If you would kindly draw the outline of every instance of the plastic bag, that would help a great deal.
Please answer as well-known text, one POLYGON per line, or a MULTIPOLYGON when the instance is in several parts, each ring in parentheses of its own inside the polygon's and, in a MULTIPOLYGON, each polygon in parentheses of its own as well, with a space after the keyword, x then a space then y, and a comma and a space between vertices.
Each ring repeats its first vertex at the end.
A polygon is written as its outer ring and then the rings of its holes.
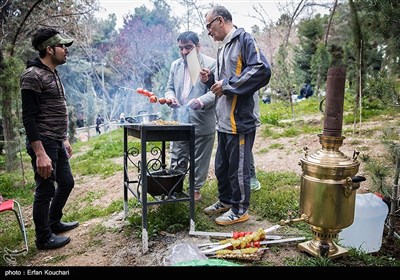
POLYGON ((172 266, 182 262, 192 261, 195 260, 203 260, 208 259, 198 248, 196 245, 187 243, 176 244, 172 249, 172 250, 171 254, 164 258, 164 266, 172 266))

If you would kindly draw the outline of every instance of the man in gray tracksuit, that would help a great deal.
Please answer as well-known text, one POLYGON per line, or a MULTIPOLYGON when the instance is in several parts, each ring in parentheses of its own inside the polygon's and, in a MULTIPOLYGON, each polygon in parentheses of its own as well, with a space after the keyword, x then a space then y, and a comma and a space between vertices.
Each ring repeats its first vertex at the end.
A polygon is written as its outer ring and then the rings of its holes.
MULTIPOLYGON (((171 99, 172 103, 168 105, 172 108, 171 119, 184 123, 192 123, 195 127, 195 174, 194 181, 195 195, 194 199, 198 201, 201 197, 200 190, 207 178, 215 137, 215 125, 216 121, 214 112, 215 96, 206 85, 199 80, 197 75, 197 80, 193 85, 187 65, 186 56, 192 51, 196 53, 201 67, 206 68, 215 69, 216 65, 216 60, 199 52, 200 46, 199 39, 196 33, 188 31, 180 34, 177 39, 181 57, 173 62, 170 68, 169 79, 166 87, 165 98, 171 99)), ((186 141, 173 141, 171 144, 171 168, 178 170, 180 166, 184 167, 188 163, 189 155, 189 143, 186 141), (182 166, 182 161, 186 163, 182 166)))
POLYGON ((207 28, 214 41, 219 41, 217 60, 217 68, 214 72, 204 68, 200 72, 201 81, 208 85, 217 98, 215 108, 217 124, 218 144, 215 161, 215 172, 218 182, 218 201, 204 210, 205 214, 225 213, 215 219, 216 223, 220 225, 228 225, 249 220, 248 211, 250 200, 250 170, 252 149, 259 120, 255 95, 260 88, 266 86, 270 80, 271 72, 269 64, 259 48, 255 39, 241 28, 236 28, 232 22, 232 15, 224 6, 215 6, 206 15, 207 28))

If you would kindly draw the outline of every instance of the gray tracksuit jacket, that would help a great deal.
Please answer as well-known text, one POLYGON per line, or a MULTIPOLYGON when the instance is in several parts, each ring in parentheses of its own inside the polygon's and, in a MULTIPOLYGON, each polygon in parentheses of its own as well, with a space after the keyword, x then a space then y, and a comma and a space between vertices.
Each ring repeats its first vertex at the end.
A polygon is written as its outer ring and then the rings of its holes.
POLYGON ((238 28, 234 33, 231 40, 225 45, 222 66, 217 59, 217 67, 215 72, 206 83, 210 87, 216 81, 223 79, 223 95, 216 99, 216 105, 217 131, 232 134, 246 134, 255 131, 259 121, 256 111, 258 107, 255 103, 258 99, 254 97, 258 90, 268 84, 271 76, 271 71, 270 66, 264 55, 260 51, 256 41, 249 33, 245 32, 243 28, 238 28))

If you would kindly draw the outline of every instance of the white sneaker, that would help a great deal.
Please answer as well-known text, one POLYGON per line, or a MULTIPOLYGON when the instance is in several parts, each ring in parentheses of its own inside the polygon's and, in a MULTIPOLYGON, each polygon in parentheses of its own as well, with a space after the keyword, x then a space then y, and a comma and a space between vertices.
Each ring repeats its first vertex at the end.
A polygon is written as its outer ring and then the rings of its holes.
POLYGON ((203 209, 204 213, 209 215, 219 213, 223 213, 227 211, 231 208, 231 205, 228 205, 223 203, 219 201, 218 201, 212 205, 203 209))
POLYGON ((257 178, 256 177, 252 177, 250 181, 250 187, 252 191, 256 191, 261 189, 261 185, 257 178))
POLYGON ((215 219, 215 222, 220 225, 229 225, 241 222, 247 221, 249 218, 250 217, 247 212, 240 216, 234 213, 233 212, 231 208, 229 211, 223 214, 215 219))

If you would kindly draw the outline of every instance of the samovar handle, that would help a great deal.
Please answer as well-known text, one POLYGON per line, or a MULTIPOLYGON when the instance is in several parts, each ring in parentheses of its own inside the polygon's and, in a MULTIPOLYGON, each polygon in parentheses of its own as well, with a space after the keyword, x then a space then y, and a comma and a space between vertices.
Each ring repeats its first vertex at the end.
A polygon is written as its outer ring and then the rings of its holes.
POLYGON ((366 178, 362 176, 355 176, 351 178, 349 177, 346 178, 346 181, 344 185, 344 193, 345 197, 349 197, 351 195, 352 191, 357 190, 360 186, 360 182, 362 182, 366 180, 366 178))
POLYGON ((325 115, 325 113, 322 107, 324 102, 326 98, 325 96, 320 102, 319 107, 319 111, 325 115))
POLYGON ((353 156, 353 161, 356 161, 358 157, 358 155, 361 153, 359 151, 355 150, 354 149, 353 156))
POLYGON ((309 150, 308 147, 303 147, 303 149, 305 152, 305 157, 309 156, 308 155, 309 150))
POLYGON ((352 182, 355 183, 359 183, 367 180, 366 179, 366 178, 362 176, 355 176, 351 178, 352 182))

